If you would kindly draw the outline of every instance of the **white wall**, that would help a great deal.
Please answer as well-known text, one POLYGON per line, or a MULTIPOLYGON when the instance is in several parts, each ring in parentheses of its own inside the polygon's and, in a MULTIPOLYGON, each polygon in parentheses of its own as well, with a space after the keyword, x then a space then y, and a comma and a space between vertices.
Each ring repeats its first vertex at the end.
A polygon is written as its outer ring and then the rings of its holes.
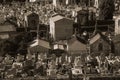
POLYGON ((116 16, 115 21, 115 35, 116 35, 120 34, 120 16, 116 16))

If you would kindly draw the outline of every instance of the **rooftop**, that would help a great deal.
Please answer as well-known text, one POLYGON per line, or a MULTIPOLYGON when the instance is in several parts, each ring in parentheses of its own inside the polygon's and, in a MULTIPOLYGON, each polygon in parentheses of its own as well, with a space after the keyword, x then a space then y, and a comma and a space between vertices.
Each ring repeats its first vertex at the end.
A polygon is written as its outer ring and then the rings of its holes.
POLYGON ((51 48, 49 42, 39 39, 36 39, 32 42, 34 43, 30 45, 30 47, 41 46, 45 48, 50 49, 51 48))

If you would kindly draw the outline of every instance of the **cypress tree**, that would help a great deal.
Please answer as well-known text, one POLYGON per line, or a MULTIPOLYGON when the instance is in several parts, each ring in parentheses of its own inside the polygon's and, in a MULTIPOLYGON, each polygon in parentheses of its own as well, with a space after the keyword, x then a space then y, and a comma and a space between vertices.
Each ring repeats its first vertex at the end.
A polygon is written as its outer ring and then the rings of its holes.
POLYGON ((106 20, 113 19, 114 10, 115 10, 114 0, 100 0, 100 2, 99 9, 100 7, 99 18, 101 20, 106 20))

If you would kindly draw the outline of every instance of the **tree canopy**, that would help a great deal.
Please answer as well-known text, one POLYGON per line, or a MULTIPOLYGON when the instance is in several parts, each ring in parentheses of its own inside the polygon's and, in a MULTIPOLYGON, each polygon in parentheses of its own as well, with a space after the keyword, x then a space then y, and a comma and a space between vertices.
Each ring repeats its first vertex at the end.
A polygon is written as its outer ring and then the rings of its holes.
POLYGON ((99 18, 99 19, 104 20, 106 20, 113 19, 113 15, 115 10, 114 0, 100 0, 99 9, 100 7, 99 18))
POLYGON ((0 55, 2 55, 2 56, 6 54, 15 55, 18 53, 23 54, 25 54, 27 51, 28 43, 32 41, 34 36, 31 36, 33 35, 29 32, 27 33, 22 33, 12 38, 7 39, 3 40, 0 40, 0 55))

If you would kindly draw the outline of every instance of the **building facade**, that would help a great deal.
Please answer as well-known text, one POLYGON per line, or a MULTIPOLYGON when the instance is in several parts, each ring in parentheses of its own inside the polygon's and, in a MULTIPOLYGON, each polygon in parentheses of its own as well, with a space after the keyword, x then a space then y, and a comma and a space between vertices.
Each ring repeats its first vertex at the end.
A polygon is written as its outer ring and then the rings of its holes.
POLYGON ((25 14, 25 25, 24 26, 29 28, 32 29, 36 29, 39 25, 39 15, 33 12, 29 12, 25 14))
POLYGON ((55 40, 63 40, 67 39, 71 37, 73 33, 73 21, 64 17, 60 15, 57 15, 51 18, 50 19, 50 34, 54 41, 55 40))
POLYGON ((79 38, 79 39, 76 37, 74 37, 70 39, 67 41, 67 49, 68 53, 75 55, 73 54, 80 54, 78 55, 85 53, 87 53, 87 45, 85 41, 79 38))
POLYGON ((94 55, 99 55, 101 53, 105 53, 107 56, 111 49, 111 46, 108 39, 104 34, 100 33, 96 33, 95 35, 90 38, 90 43, 89 41, 90 47, 90 52, 96 54, 94 55))
POLYGON ((34 54, 35 53, 48 53, 51 48, 49 42, 48 42, 44 40, 39 39, 35 39, 31 45, 30 45, 28 49, 28 53, 34 54))

